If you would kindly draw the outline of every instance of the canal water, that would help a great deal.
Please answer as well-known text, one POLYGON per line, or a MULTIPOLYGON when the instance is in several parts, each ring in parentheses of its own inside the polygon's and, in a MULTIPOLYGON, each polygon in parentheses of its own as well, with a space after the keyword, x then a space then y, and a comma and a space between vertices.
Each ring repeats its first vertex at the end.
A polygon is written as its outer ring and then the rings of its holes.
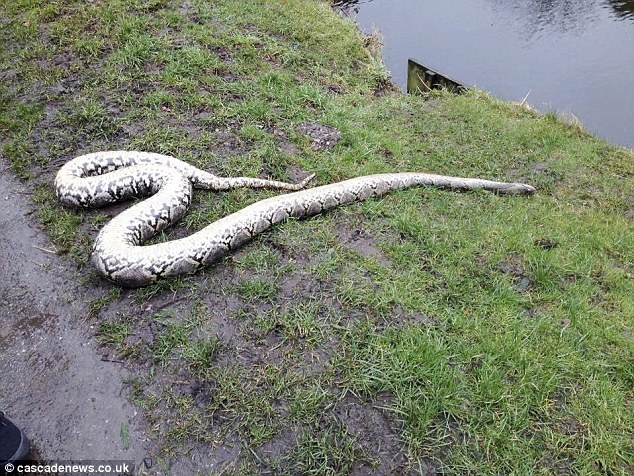
POLYGON ((634 0, 372 0, 334 2, 355 20, 363 31, 369 33, 376 29, 383 37, 385 62, 395 82, 405 89, 407 74, 407 59, 412 58, 428 67, 468 85, 474 85, 506 100, 520 101, 528 95, 527 102, 541 111, 555 111, 561 114, 571 113, 590 131, 613 143, 634 149, 634 0))

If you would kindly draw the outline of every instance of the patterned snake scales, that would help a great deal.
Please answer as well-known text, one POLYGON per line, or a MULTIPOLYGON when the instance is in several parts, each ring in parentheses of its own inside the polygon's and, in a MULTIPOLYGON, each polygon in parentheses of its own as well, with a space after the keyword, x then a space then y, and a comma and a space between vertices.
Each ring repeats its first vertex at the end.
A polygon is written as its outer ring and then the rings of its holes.
POLYGON ((124 286, 135 287, 148 285, 159 279, 193 272, 203 266, 212 264, 256 235, 287 219, 313 216, 335 207, 383 195, 389 191, 427 185, 443 188, 464 190, 483 189, 498 193, 531 194, 536 190, 530 185, 417 173, 392 173, 364 176, 336 183, 303 190, 311 176, 296 184, 247 177, 225 178, 203 171, 175 158, 154 153, 123 151, 107 151, 79 156, 65 164, 58 172, 55 182, 57 197, 64 204, 76 207, 98 207, 139 196, 151 196, 119 214, 103 227, 94 244, 91 261, 102 275, 124 286), (294 192, 259 201, 217 221, 188 237, 163 243, 141 246, 143 242, 182 217, 190 204, 194 188, 220 191, 239 187, 280 189, 294 192))

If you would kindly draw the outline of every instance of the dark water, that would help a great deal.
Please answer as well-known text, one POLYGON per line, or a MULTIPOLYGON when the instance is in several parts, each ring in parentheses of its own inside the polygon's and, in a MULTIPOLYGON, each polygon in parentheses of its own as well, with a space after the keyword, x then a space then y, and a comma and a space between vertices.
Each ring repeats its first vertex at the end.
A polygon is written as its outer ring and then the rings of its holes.
POLYGON ((527 102, 540 110, 574 114, 587 129, 613 143, 634 148, 634 0, 364 0, 357 2, 340 2, 367 33, 376 28, 383 36, 385 62, 395 82, 405 87, 407 58, 412 58, 465 84, 474 85, 504 99, 520 101, 528 94, 527 102))

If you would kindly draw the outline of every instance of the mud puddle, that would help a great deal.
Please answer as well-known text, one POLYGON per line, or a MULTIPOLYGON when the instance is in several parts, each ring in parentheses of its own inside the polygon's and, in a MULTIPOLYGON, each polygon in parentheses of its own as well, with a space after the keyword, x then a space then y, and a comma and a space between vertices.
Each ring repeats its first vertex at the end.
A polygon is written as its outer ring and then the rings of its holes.
POLYGON ((141 430, 142 416, 136 408, 126 400, 127 390, 125 382, 129 374, 120 364, 102 361, 101 353, 93 339, 93 324, 86 321, 87 303, 93 296, 77 283, 73 267, 52 252, 45 234, 29 216, 34 211, 26 187, 12 177, 5 162, 0 162, 0 333, 0 408, 26 432, 34 448, 34 456, 46 462, 58 460, 133 460, 138 469, 148 453, 150 444, 141 430))

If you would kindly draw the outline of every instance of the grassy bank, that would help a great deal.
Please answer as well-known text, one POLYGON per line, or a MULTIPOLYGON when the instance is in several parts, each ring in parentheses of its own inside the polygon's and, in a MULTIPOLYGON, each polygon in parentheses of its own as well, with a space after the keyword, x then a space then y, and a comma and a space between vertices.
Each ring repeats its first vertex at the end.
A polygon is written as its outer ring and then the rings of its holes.
MULTIPOLYGON (((368 54, 354 26, 330 11, 328 4, 309 0, 233 1, 118 0, 109 2, 0 0, 0 152, 15 173, 32 183, 40 218, 58 251, 75 257, 79 278, 94 291, 90 317, 99 330, 95 338, 131 369, 130 398, 143 410, 162 470, 176 462, 179 474, 197 471, 227 474, 415 474, 426 471, 454 474, 630 474, 634 469, 634 159, 631 153, 616 149, 574 127, 473 91, 461 96, 441 94, 413 98, 391 90, 380 62, 368 54), (59 166, 76 155, 103 149, 138 149, 170 154, 224 176, 247 175, 293 180, 315 171, 318 185, 375 172, 420 171, 532 183, 540 192, 529 198, 412 189, 276 228, 210 270, 132 292, 101 281, 86 264, 92 239, 113 211, 77 212, 57 206, 50 185, 59 166)), ((184 221, 160 239, 181 236, 274 192, 235 191, 217 194, 199 192, 184 221)))

